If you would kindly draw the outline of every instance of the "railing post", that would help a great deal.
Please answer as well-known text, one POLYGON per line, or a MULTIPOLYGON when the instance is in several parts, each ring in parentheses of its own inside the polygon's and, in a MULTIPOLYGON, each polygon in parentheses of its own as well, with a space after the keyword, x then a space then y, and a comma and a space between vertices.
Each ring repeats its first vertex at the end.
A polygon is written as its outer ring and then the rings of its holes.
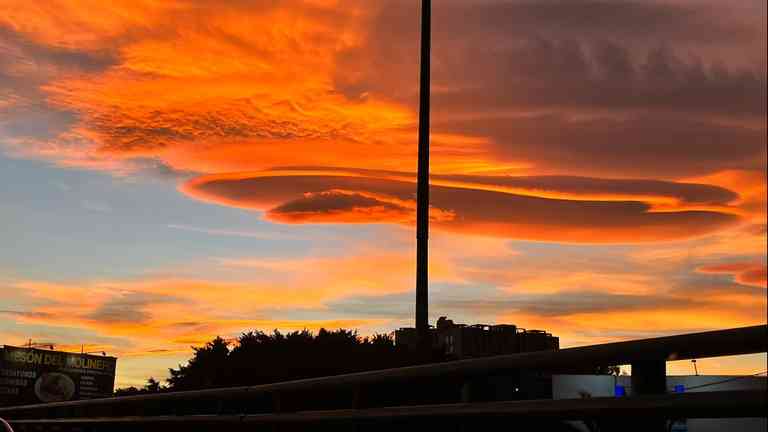
MULTIPOLYGON (((653 360, 641 361, 631 363, 632 371, 631 377, 632 395, 653 395, 666 393, 666 360, 662 358, 653 360)), ((666 425, 667 419, 661 418, 655 418, 651 416, 650 418, 637 419, 634 423, 632 430, 643 431, 662 432, 666 431, 666 425)))

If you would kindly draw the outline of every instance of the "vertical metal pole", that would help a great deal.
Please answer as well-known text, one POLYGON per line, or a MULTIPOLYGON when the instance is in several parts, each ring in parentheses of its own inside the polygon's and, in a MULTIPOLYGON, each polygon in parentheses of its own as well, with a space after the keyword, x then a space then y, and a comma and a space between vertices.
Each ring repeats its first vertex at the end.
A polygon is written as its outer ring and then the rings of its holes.
POLYGON ((419 122, 418 153, 417 218, 417 266, 416 289, 416 327, 418 343, 422 348, 429 346, 428 321, 428 235, 429 213, 429 140, 430 118, 430 54, 431 32, 431 0, 422 0, 421 23, 420 89, 419 122))

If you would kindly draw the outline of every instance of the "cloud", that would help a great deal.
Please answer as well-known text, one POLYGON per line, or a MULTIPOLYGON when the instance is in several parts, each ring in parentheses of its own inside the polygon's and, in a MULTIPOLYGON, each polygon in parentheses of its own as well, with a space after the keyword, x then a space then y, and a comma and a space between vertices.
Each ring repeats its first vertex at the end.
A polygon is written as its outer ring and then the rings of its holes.
POLYGON ((692 307, 694 302, 690 300, 660 295, 653 296, 617 294, 595 291, 566 291, 546 294, 511 295, 501 298, 485 300, 446 300, 439 302, 437 306, 449 310, 460 310, 465 313, 469 311, 486 314, 490 313, 498 315, 517 313, 522 313, 544 317, 561 317, 589 313, 600 313, 622 311, 652 310, 664 305, 684 309, 692 307))
MULTIPOLYGON (((540 317, 562 317, 587 313, 601 313, 621 311, 653 310, 664 305, 684 309, 694 306, 695 300, 667 295, 642 295, 618 294, 602 291, 559 291, 548 293, 536 293, 523 290, 517 293, 496 291, 488 295, 472 296, 468 291, 453 295, 441 290, 431 296, 431 308, 440 314, 450 316, 472 316, 490 318, 518 313, 540 317)), ((366 296, 345 298, 328 303, 327 307, 335 314, 346 316, 391 317, 409 320, 413 313, 412 295, 408 293, 379 296, 366 296)), ((476 294, 478 290, 471 290, 476 294)))
POLYGON ((690 178, 686 179, 687 181, 711 184, 717 184, 729 189, 739 191, 739 199, 735 204, 740 208, 753 215, 752 221, 753 225, 752 229, 756 235, 765 234, 767 205, 766 200, 768 193, 766 189, 766 177, 767 173, 764 166, 756 170, 724 170, 705 176, 690 178))
MULTIPOLYGON (((63 2, 52 8, 17 7, 0 22, 15 54, 9 65, 46 64, 52 68, 35 82, 32 100, 45 112, 62 112, 73 118, 43 138, 16 128, 6 146, 16 155, 50 160, 64 166, 139 174, 152 167, 136 166, 135 159, 152 160, 169 173, 247 171, 287 165, 352 166, 398 169, 414 160, 417 72, 411 59, 417 58, 418 21, 414 2, 293 1, 254 5, 234 1, 216 5, 179 4, 138 6, 120 2, 91 9, 88 18, 78 13, 78 2, 63 2)), ((435 10, 433 159, 435 172, 464 172, 522 167, 525 174, 675 178, 711 173, 723 169, 753 169, 765 161, 765 74, 763 50, 744 47, 764 43, 764 7, 746 5, 728 8, 713 2, 693 6, 680 2, 520 1, 446 2, 435 10)), ((5 105, 17 107, 16 99, 5 97, 5 105)), ((20 84, 11 84, 11 95, 17 96, 20 84)))
MULTIPOLYGON (((413 283, 412 236, 418 95, 418 1, 299 0, 146 3, 120 0, 89 5, 77 0, 57 0, 44 4, 0 1, 5 12, 0 18, 0 144, 10 156, 49 161, 61 167, 103 171, 120 176, 154 176, 183 182, 179 190, 197 200, 263 212, 263 218, 276 223, 386 223, 377 241, 344 256, 265 260, 249 257, 218 257, 188 264, 189 277, 138 276, 133 279, 65 282, 23 281, 13 287, 33 297, 33 306, 3 312, 14 324, 70 341, 80 337, 134 353, 144 350, 179 351, 219 333, 231 335, 247 327, 368 326, 377 320, 402 319, 413 283), (392 316, 365 302, 380 295, 392 316), (334 322, 330 310, 350 318, 334 322)), ((441 0, 434 10, 432 160, 433 281, 438 290, 474 289, 475 299, 444 297, 446 309, 467 315, 553 330, 569 343, 764 322, 764 270, 711 265, 759 262, 765 255, 766 71, 765 2, 609 1, 441 0), (738 284, 723 283, 698 269, 734 277, 738 284)), ((177 225, 172 229, 251 237, 252 233, 177 225)))
POLYGON ((201 227, 183 224, 168 224, 167 227, 171 229, 191 232, 205 234, 213 236, 228 236, 269 240, 296 240, 300 238, 289 234, 277 233, 265 231, 249 231, 226 229, 201 227))
POLYGON ((274 153, 275 145, 297 156, 315 154, 314 158, 295 160, 299 163, 327 163, 334 155, 315 151, 320 147, 335 146, 337 151, 360 160, 384 144, 397 146, 402 127, 412 122, 411 109, 379 100, 351 104, 334 90, 329 78, 336 49, 358 42, 360 5, 298 0, 257 5, 234 1, 214 6, 192 4, 146 5, 119 2, 89 8, 88 17, 82 15, 77 2, 63 2, 55 7, 40 8, 12 6, 13 12, 0 19, 1 39, 12 41, 15 56, 3 56, 0 73, 3 77, 25 65, 50 64, 51 69, 27 86, 26 81, 14 81, 0 91, 1 109, 18 111, 20 94, 45 114, 63 112, 72 118, 60 128, 47 127, 46 133, 18 126, 21 120, 0 125, 8 128, 9 138, 2 143, 13 156, 48 160, 63 166, 110 171, 119 175, 143 173, 158 167, 171 173, 214 172, 275 163, 286 156, 274 153), (140 161, 156 161, 153 167, 140 161), (254 25, 262 29, 253 33, 254 25))
POLYGON ((108 323, 131 323, 139 325, 143 323, 148 323, 152 317, 150 313, 144 309, 151 305, 166 303, 184 303, 181 299, 172 296, 138 292, 129 292, 125 293, 120 293, 99 306, 94 310, 82 316, 87 319, 108 323))
MULTIPOLYGON (((23 138, 17 153, 83 168, 118 166, 137 158, 157 160, 175 171, 215 171, 221 169, 237 169, 274 158, 274 145, 299 156, 315 153, 316 148, 331 144, 348 147, 347 155, 368 153, 384 142, 393 143, 391 135, 413 120, 409 109, 377 100, 352 104, 335 92, 327 76, 333 68, 335 49, 358 42, 356 17, 360 6, 342 8, 316 1, 295 1, 246 6, 237 2, 209 7, 202 5, 155 5, 145 9, 123 4, 93 9, 93 19, 79 16, 75 8, 63 7, 58 13, 78 15, 71 21, 81 23, 75 30, 55 18, 48 9, 20 8, 11 17, 13 32, 60 49, 61 33, 82 53, 111 48, 118 63, 106 69, 52 76, 41 87, 50 107, 74 114, 78 121, 64 134, 51 138, 82 154, 76 159, 62 147, 23 138), (95 165, 89 158, 101 159, 112 164, 95 165), (237 163, 234 154, 249 155, 237 163), (105 28, 98 16, 106 22, 118 21, 105 28), (256 22, 262 31, 251 31, 256 22), (355 148, 366 142, 369 149, 355 148)), ((328 161, 329 154, 316 154, 317 162, 328 161)))
POLYGON ((350 192, 333 190, 318 192, 308 192, 301 198, 284 203, 270 210, 268 214, 270 220, 287 223, 300 223, 304 222, 317 223, 326 220, 330 223, 374 223, 384 221, 399 221, 406 222, 412 220, 414 210, 411 205, 401 205, 397 203, 383 200, 357 192, 350 192))
MULTIPOLYGON (((549 254, 537 258, 537 251, 497 260, 493 265, 508 270, 506 280, 481 278, 478 274, 489 271, 483 264, 484 259, 468 260, 464 258, 456 260, 464 265, 457 272, 456 283, 431 283, 430 310, 433 316, 447 315, 462 322, 508 323, 527 328, 545 329, 561 337, 561 341, 567 346, 682 333, 759 324, 765 320, 765 291, 729 283, 713 284, 696 277, 688 278, 667 270, 651 274, 640 268, 630 268, 620 255, 616 266, 598 264, 594 271, 585 270, 580 277, 571 269, 584 267, 584 262, 597 259, 610 260, 618 251, 606 250, 581 262, 577 257, 549 254), (559 263, 556 269, 551 262, 559 263)), ((413 298, 410 293, 384 295, 352 296, 325 303, 328 310, 341 316, 392 317, 407 326, 411 322, 413 298)))
MULTIPOLYGON (((570 242, 636 242, 666 240, 696 236, 719 230, 739 221, 739 217, 729 213, 704 210, 651 211, 651 206, 639 200, 659 189, 661 196, 684 196, 684 201, 724 204, 734 198, 733 194, 721 188, 671 183, 640 181, 636 183, 624 180, 611 184, 610 180, 553 178, 438 177, 438 182, 477 184, 488 188, 463 187, 434 185, 430 192, 433 226, 446 231, 510 238, 570 242), (571 199, 537 197, 533 191, 547 189, 569 195, 571 199), (496 187, 510 187, 527 190, 528 195, 499 191, 496 187), (638 196, 638 201, 628 201, 627 196, 638 196), (596 195, 609 198, 603 201, 592 198, 596 195), (609 200, 612 194, 618 196, 618 200, 609 200)), ((265 211, 266 219, 286 223, 335 223, 356 222, 379 223, 407 223, 413 220, 415 184, 405 180, 347 175, 286 174, 279 171, 253 175, 210 176, 193 179, 182 186, 181 190, 192 197, 221 204, 265 211)))
MULTIPOLYGON (((1 311, 0 315, 9 316, 11 334, 5 338, 6 343, 12 344, 38 334, 60 347, 75 347, 79 350, 80 344, 99 345, 93 350, 104 350, 121 358, 125 356, 150 357, 159 350, 189 354, 189 345, 198 346, 218 335, 231 337, 250 329, 269 330, 273 329, 290 330, 329 328, 350 328, 365 329, 375 324, 376 319, 353 317, 342 319, 321 315, 317 317, 285 318, 280 316, 280 309, 286 307, 316 307, 321 299, 334 298, 336 286, 323 284, 333 280, 333 276, 325 276, 325 282, 317 276, 318 286, 305 287, 293 280, 279 282, 280 278, 273 279, 271 283, 267 277, 256 277, 249 282, 238 283, 218 280, 168 280, 148 279, 131 281, 123 280, 103 281, 99 283, 80 281, 69 283, 53 283, 33 280, 19 281, 16 285, 17 292, 42 300, 43 304, 16 311, 1 311)), ((371 283, 367 286, 358 279, 358 286, 353 286, 354 281, 342 280, 352 289, 371 290, 371 283)), ((397 277, 403 277, 405 273, 397 271, 397 277)), ((300 268, 298 262, 292 269, 300 268)))
POLYGON ((525 161, 534 165, 539 172, 565 172, 582 175, 656 177, 678 178, 715 172, 721 170, 761 170, 766 164, 766 135, 764 129, 731 125, 721 125, 709 122, 654 115, 634 115, 624 118, 609 116, 592 116, 588 118, 574 118, 560 114, 544 114, 530 116, 473 118, 464 120, 454 119, 436 123, 453 133, 478 136, 491 135, 493 139, 492 149, 502 160, 525 161))
MULTIPOLYGON (((436 109, 441 113, 441 107, 465 111, 467 101, 471 100, 474 107, 484 109, 512 106, 539 107, 546 105, 557 107, 581 105, 590 109, 631 107, 667 110, 731 112, 734 106, 739 113, 765 113, 765 103, 758 90, 765 88, 765 79, 755 65, 765 63, 765 29, 760 17, 766 15, 764 6, 727 9, 716 3, 691 5, 680 2, 604 1, 495 1, 477 2, 447 1, 434 11, 433 44, 436 109), (679 47, 688 57, 675 56, 674 49, 679 47), (745 86, 753 88, 755 92, 744 92, 745 86), (732 71, 723 64, 732 64, 736 70, 732 71), (697 102, 718 100, 719 104, 697 102)), ((341 52, 339 61, 346 67, 338 71, 338 87, 412 98, 417 79, 407 62, 398 59, 403 53, 418 54, 418 24, 411 18, 419 13, 417 4, 395 0, 374 6, 365 45, 353 46, 341 52), (398 83, 412 83, 407 93, 398 83)))
POLYGON ((765 244, 768 240, 765 233, 762 229, 763 224, 747 222, 699 239, 659 244, 633 251, 629 255, 631 261, 628 265, 633 266, 652 265, 657 269, 678 268, 696 263, 704 265, 713 261, 718 262, 742 261, 747 257, 751 260, 758 261, 764 257, 766 252, 765 244))
MULTIPOLYGON (((714 184, 725 182, 728 178, 735 189, 760 188, 759 173, 753 172, 725 172, 711 176, 700 178, 698 182, 679 182, 645 179, 604 178, 558 175, 490 175, 430 173, 430 181, 432 185, 462 187, 483 190, 500 191, 524 195, 553 198, 572 199, 589 199, 611 201, 644 200, 655 204, 700 205, 728 205, 741 198, 739 194, 714 184)), ((275 167, 268 171, 278 175, 334 175, 379 178, 415 182, 415 175, 407 172, 338 167, 287 166, 275 167)), ((210 178, 242 178, 248 175, 236 173, 232 175, 222 174, 210 178)))
MULTIPOLYGON (((435 12, 433 59, 433 131, 484 140, 473 145, 488 165, 525 167, 525 173, 658 178, 673 178, 710 173, 724 169, 762 169, 766 162, 765 117, 766 109, 765 28, 757 17, 764 17, 765 7, 742 7, 728 11, 714 3, 692 5, 678 2, 542 2, 445 2, 435 12), (713 28, 723 28, 723 37, 713 38, 713 28)), ((355 46, 340 54, 336 85, 353 100, 360 94, 389 96, 410 106, 417 105, 417 78, 410 62, 398 60, 406 53, 417 56, 418 27, 407 18, 416 13, 416 4, 395 2, 399 7, 378 7, 365 45, 355 46)), ((461 154, 438 145, 433 148, 435 162, 457 157, 461 154)))
MULTIPOLYGON (((30 280, 10 282, 15 293, 31 298, 25 314, 10 316, 23 329, 45 326, 52 342, 74 346, 80 342, 100 345, 97 349, 154 365, 184 361, 190 345, 198 345, 218 334, 229 338, 246 329, 345 327, 358 328, 365 334, 411 324, 413 297, 413 237, 408 230, 388 229, 386 242, 345 247, 343 255, 328 256, 313 250, 305 257, 285 259, 242 256, 217 257, 188 265, 195 271, 179 278, 145 275, 115 280, 52 282, 30 280), (83 333, 63 334, 55 330, 64 328, 83 333), (172 361, 157 357, 163 353, 176 355, 172 361), (112 341, 96 343, 96 337, 112 341)), ((641 249, 654 249, 656 245, 611 245, 593 246, 514 242, 493 238, 469 238, 437 231, 432 236, 430 311, 466 322, 513 323, 525 328, 543 328, 559 336, 565 346, 753 324, 765 321, 765 289, 709 280, 696 272, 700 257, 685 268, 669 268, 654 262, 632 262, 628 253, 641 249)), ((16 333, 5 340, 23 340, 16 333)))
MULTIPOLYGON (((589 111, 610 110, 643 110, 667 113, 704 114, 718 114, 729 117, 746 117, 755 120, 766 113, 766 102, 756 96, 767 88, 765 77, 752 69, 730 70, 722 65, 702 64, 701 60, 689 60, 678 57, 671 48, 664 46, 649 50, 641 60, 628 46, 613 42, 581 42, 577 40, 559 40, 533 38, 501 48, 496 54, 501 57, 492 58, 483 52, 473 53, 468 48, 465 56, 448 57, 456 64, 444 64, 445 69, 458 70, 463 66, 458 61, 482 62, 482 66, 466 73, 476 75, 456 77, 447 90, 436 94, 435 104, 439 113, 459 113, 468 99, 475 101, 486 110, 515 109, 519 110, 582 109, 589 111), (472 78, 478 79, 478 85, 468 86, 459 83, 472 78), (496 60, 495 69, 490 62, 496 60), (514 84, 504 86, 505 81, 514 84)), ((455 72, 445 71, 452 77, 455 72)))
POLYGON ((714 264, 702 266, 698 270, 699 272, 709 274, 724 274, 733 275, 734 280, 740 284, 761 287, 768 287, 767 276, 766 278, 767 271, 765 263, 755 262, 733 262, 731 263, 714 264))
POLYGON ((17 31, 11 26, 0 24, 0 48, 10 57, 5 57, 1 64, 5 70, 21 71, 26 65, 29 71, 36 69, 18 60, 32 59, 37 67, 37 71, 44 70, 46 67, 72 71, 101 71, 114 64, 115 58, 107 52, 86 50, 70 47, 50 45, 44 42, 37 41, 17 31))
MULTIPOLYGON (((209 259, 195 266, 199 271, 186 277, 145 276, 115 280, 58 282, 35 280, 16 280, 11 286, 30 306, 8 313, 23 323, 89 329, 106 335, 127 337, 133 340, 139 336, 157 340, 172 340, 215 336, 219 332, 231 332, 277 320, 265 314, 290 307, 302 309, 321 308, 324 302, 350 295, 401 292, 408 289, 412 282, 413 261, 407 254, 391 251, 345 251, 349 254, 327 257, 315 256, 287 259, 239 257, 209 259), (388 275, 375 275, 382 266, 390 270, 388 275)), ((431 267, 436 280, 450 276, 450 272, 435 261, 431 267)), ((301 320, 297 319, 292 325, 296 327, 301 320)), ((327 314, 320 320, 329 321, 327 314)))
POLYGON ((0 310, 0 314, 7 315, 12 317, 23 318, 27 317, 32 318, 50 318, 50 314, 43 312, 26 311, 8 310, 0 310))

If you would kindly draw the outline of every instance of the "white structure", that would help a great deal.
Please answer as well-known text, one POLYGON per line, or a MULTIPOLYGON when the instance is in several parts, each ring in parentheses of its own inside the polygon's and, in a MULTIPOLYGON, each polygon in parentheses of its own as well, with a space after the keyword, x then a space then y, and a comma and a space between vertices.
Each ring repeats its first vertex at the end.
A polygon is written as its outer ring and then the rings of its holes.
MULTIPOLYGON (((591 375, 552 375, 552 393, 554 399, 569 399, 593 397, 610 397, 615 396, 615 389, 617 385, 624 387, 627 395, 631 395, 631 376, 591 375)), ((763 376, 742 377, 726 376, 667 376, 667 384, 668 392, 672 393, 678 385, 684 386, 684 392, 724 391, 731 390, 767 390, 767 379, 763 376)), ((689 419, 684 426, 672 430, 695 432, 737 431, 744 432, 763 432, 768 430, 768 423, 766 418, 739 418, 735 419, 689 419)), ((589 432, 588 428, 579 422, 572 424, 585 432, 589 432)))

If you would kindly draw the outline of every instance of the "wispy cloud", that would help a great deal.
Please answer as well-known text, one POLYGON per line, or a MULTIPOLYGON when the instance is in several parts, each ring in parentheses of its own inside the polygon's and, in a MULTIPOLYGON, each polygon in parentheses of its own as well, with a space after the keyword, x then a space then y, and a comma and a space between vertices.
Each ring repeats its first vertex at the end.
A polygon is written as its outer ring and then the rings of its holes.
POLYGON ((252 231, 236 230, 213 228, 199 227, 191 225, 181 224, 168 224, 167 227, 173 229, 217 236, 229 236, 250 238, 268 240, 283 240, 298 239, 298 237, 289 233, 277 233, 273 230, 260 232, 252 231))

